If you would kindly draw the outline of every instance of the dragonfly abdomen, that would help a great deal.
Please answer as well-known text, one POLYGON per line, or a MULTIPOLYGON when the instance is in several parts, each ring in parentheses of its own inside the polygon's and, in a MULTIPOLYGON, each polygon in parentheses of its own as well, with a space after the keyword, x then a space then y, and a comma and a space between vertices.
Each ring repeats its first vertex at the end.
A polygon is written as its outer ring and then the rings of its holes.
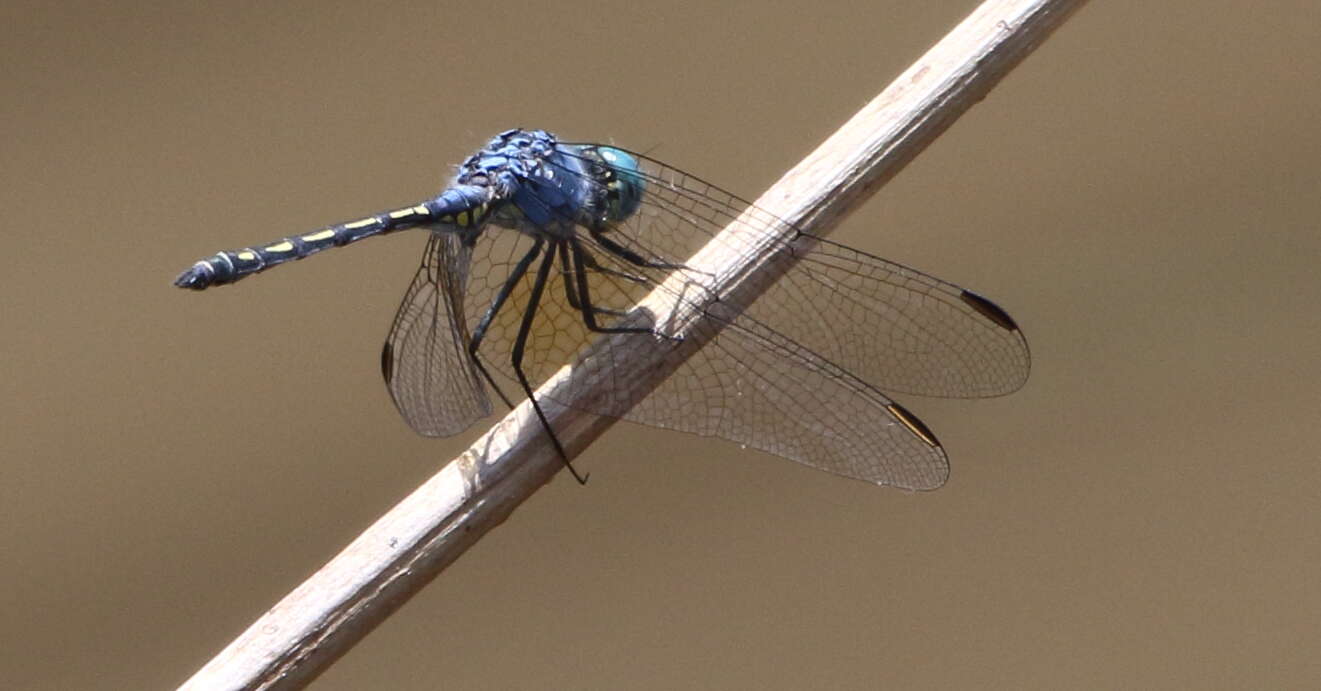
POLYGON ((472 186, 454 186, 434 199, 412 206, 386 211, 354 221, 329 226, 312 232, 286 237, 265 245, 222 251, 198 262, 175 278, 174 284, 179 287, 201 290, 208 287, 233 283, 245 277, 291 260, 299 260, 328 248, 343 246, 366 238, 434 223, 442 223, 465 228, 478 224, 486 213, 488 193, 483 188, 472 186))

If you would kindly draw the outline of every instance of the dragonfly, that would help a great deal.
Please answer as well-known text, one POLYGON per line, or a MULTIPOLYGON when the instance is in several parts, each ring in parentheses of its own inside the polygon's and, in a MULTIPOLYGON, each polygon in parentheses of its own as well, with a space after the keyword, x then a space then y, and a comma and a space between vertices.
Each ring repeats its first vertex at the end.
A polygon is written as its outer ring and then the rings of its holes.
POLYGON ((565 406, 633 422, 725 439, 846 477, 909 490, 935 489, 949 477, 948 457, 933 431, 889 393, 948 398, 1004 396, 1024 386, 1031 365, 1027 341, 1007 312, 985 297, 911 268, 817 237, 708 182, 638 152, 611 145, 564 142, 544 130, 511 129, 497 135, 460 165, 453 181, 435 198, 256 246, 220 252, 193 264, 173 281, 176 286, 196 290, 230 284, 277 265, 365 239, 414 228, 428 231, 425 251, 390 327, 381 355, 381 369, 391 398, 409 427, 424 436, 456 435, 493 411, 492 394, 512 409, 517 391, 530 400, 551 444, 580 482, 544 412, 548 406, 565 406), (780 278, 746 306, 725 288, 716 271, 687 263, 708 242, 740 254, 756 243, 780 278), (645 347, 672 371, 661 383, 647 382, 636 354, 645 347), (537 388, 568 363, 574 384, 538 396, 537 388), (644 308, 651 295, 665 296, 672 308, 644 308), (720 233, 736 221, 747 233, 720 233))

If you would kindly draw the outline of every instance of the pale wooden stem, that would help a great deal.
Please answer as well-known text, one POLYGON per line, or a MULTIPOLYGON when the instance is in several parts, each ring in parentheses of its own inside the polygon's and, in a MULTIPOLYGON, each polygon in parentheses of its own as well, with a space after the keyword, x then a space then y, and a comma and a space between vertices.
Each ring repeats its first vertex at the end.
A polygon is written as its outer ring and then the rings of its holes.
MULTIPOLYGON (((330 562, 260 618, 183 686, 188 689, 236 689, 301 688, 338 658, 562 468, 526 401, 373 525, 330 562)), ((1085 0, 990 0, 982 5, 755 203, 761 208, 809 232, 822 235, 864 201, 969 108, 1068 17, 1085 0)), ((720 292, 746 304, 775 277, 760 269, 777 244, 766 237, 757 251, 732 257, 718 248, 750 245, 745 237, 736 244, 718 239, 685 264, 709 268, 718 278, 720 292)), ((546 411, 568 453, 573 457, 613 424, 612 420, 557 406, 546 411)), ((662 351, 639 349, 637 372, 657 382, 673 370, 653 366, 662 351)), ((655 314, 673 314, 673 305, 656 292, 642 304, 655 304, 655 314)), ((565 369, 545 384, 539 392, 551 392, 573 374, 565 369)), ((735 221, 725 233, 748 233, 735 221)))

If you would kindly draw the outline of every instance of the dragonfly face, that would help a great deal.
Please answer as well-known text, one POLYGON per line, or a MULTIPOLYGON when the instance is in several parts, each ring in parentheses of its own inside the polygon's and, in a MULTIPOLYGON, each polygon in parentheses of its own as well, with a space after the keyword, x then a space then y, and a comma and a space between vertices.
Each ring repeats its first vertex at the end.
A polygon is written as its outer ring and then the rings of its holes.
POLYGON ((638 160, 624 150, 606 146, 592 147, 580 147, 580 152, 586 157, 598 160, 602 163, 598 177, 606 192, 604 207, 606 221, 610 226, 625 221, 639 210, 646 192, 646 181, 641 173, 638 160))
POLYGON ((564 143, 542 130, 508 130, 463 162, 454 183, 430 200, 259 246, 223 252, 198 262, 176 279, 176 286, 197 289, 230 283, 288 260, 406 228, 424 228, 429 236, 424 255, 392 324, 382 354, 382 369, 392 398, 409 426, 425 436, 455 435, 492 411, 490 394, 512 406, 511 391, 529 397, 556 448, 559 444, 541 409, 550 402, 652 425, 724 438, 847 477, 911 489, 934 489, 948 477, 948 462, 933 432, 883 391, 962 398, 1002 395, 1023 386, 1031 364, 1025 339, 1008 313, 981 296, 907 267, 809 235, 718 187, 641 154, 602 144, 564 143), (757 248, 780 279, 749 305, 721 292, 711 272, 688 267, 683 262, 710 242, 735 255, 757 248), (671 376, 659 385, 643 384, 633 357, 643 344, 659 345, 671 376), (637 304, 658 290, 691 317, 679 335, 637 304), (553 401, 539 401, 532 392, 567 363, 576 373, 553 401), (734 236, 720 232, 737 219, 741 232, 734 236))

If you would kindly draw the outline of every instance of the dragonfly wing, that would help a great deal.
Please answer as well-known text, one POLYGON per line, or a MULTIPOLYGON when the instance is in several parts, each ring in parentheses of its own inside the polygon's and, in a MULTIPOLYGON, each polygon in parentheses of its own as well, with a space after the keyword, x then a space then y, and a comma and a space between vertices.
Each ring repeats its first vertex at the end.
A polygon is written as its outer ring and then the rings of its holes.
POLYGON ((1008 314, 988 299, 925 273, 801 232, 792 242, 792 251, 775 256, 770 262, 782 265, 785 274, 748 308, 748 313, 864 379, 889 391, 947 398, 972 398, 1005 395, 1022 387, 1030 370, 1030 353, 1024 335, 1008 314))
MULTIPOLYGON (((600 238, 581 232, 579 239, 597 266, 587 272, 594 305, 625 311, 653 289, 664 288, 668 269, 638 265, 616 250, 619 245, 648 264, 680 264, 738 218, 753 232, 731 239, 719 236, 732 254, 771 237, 771 269, 782 277, 740 313, 716 293, 714 275, 680 267, 684 287, 670 295, 675 304, 697 310, 702 316, 686 327, 689 333, 707 331, 714 337, 653 391, 635 390, 628 340, 600 341, 574 358, 577 378, 591 391, 600 379, 611 379, 607 396, 582 400, 571 390, 560 403, 655 426, 724 438, 841 475, 913 490, 939 487, 948 475, 948 461, 937 439, 923 423, 877 388, 940 397, 979 397, 1005 394, 1023 386, 1031 364, 1026 339, 1008 314, 984 298, 927 274, 793 229, 783 221, 718 188, 636 153, 648 189, 639 211, 600 238)), ((653 315, 651 325, 666 332, 665 315, 653 315)), ((595 337, 574 325, 584 344, 595 337)))
MULTIPOLYGON (((571 236, 544 233, 557 264, 540 299, 520 367, 535 387, 566 363, 574 364, 574 378, 550 402, 655 426, 720 437, 846 476, 909 489, 927 489, 942 485, 949 471, 946 456, 932 433, 917 418, 883 394, 880 388, 939 396, 968 397, 1004 394, 1021 386, 1030 365, 1026 343, 1013 320, 987 300, 920 272, 796 231, 780 219, 694 177, 639 155, 647 192, 637 213, 597 235, 583 228, 571 236), (720 238, 735 253, 771 239, 773 269, 782 279, 741 312, 716 291, 716 275, 680 266, 682 289, 666 288, 670 272, 737 218, 751 231, 739 239, 720 238), (703 333, 710 339, 705 348, 687 353, 700 338, 676 343, 644 333, 603 338, 584 324, 583 302, 589 303, 600 327, 642 326, 668 333, 703 333), (687 324, 672 324, 668 315, 643 315, 635 308, 642 298, 657 289, 670 290, 673 303, 699 315, 687 324), (641 350, 661 348, 660 358, 674 358, 674 373, 653 391, 637 366, 641 350), (575 269, 572 248, 576 245, 586 260, 575 269)), ((482 346, 483 360, 494 375, 513 382, 508 355, 531 294, 531 275, 506 287, 501 280, 526 251, 538 229, 489 233, 476 246, 467 298, 470 328, 498 289, 510 294, 504 308, 493 318, 482 346)), ((583 185, 599 185, 596 177, 582 176, 583 185)), ((581 174, 563 167, 556 173, 581 174)))
MULTIPOLYGON (((639 161, 646 191, 640 210, 614 230, 610 237, 650 260, 678 264, 714 240, 731 254, 744 255, 754 246, 772 249, 770 270, 782 276, 746 309, 749 315, 867 382, 890 392, 969 399, 1011 393, 1025 384, 1031 365, 1026 340, 1010 316, 986 298, 911 268, 794 229, 787 222, 711 184, 646 156, 629 152, 639 161), (746 231, 733 236, 719 233, 737 219, 746 231)), ((693 281, 711 283, 711 277, 687 272, 693 281)))
POLYGON ((681 364, 675 373, 623 414, 624 420, 726 439, 832 473, 884 485, 913 490, 935 489, 944 483, 950 470, 946 456, 935 436, 915 416, 866 383, 751 317, 717 305, 708 309, 705 317, 689 327, 688 333, 708 332, 709 341, 681 364))
POLYGON ((431 232, 421 264, 401 303, 382 350, 382 372, 392 398, 408 425, 423 436, 443 437, 456 434, 491 412, 491 405, 481 379, 467 351, 469 336, 464 303, 471 252, 456 233, 431 232))

